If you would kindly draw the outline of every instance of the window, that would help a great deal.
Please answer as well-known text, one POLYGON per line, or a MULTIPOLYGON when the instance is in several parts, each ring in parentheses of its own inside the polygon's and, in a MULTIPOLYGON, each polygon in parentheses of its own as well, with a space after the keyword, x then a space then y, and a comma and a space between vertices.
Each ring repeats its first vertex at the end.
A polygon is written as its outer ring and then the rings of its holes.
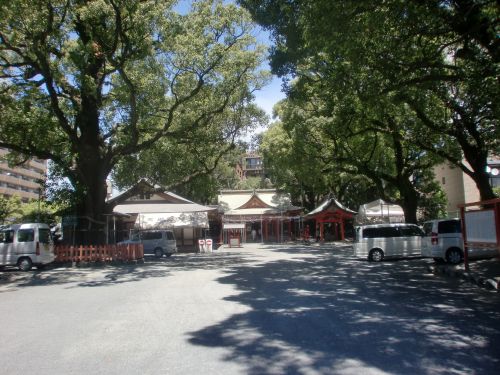
POLYGON ((14 231, 12 230, 3 230, 5 231, 0 231, 0 243, 12 243, 14 238, 14 231))
POLYGON ((161 239, 162 237, 162 232, 143 232, 142 236, 142 240, 154 240, 161 239))
POLYGON ((34 229, 19 229, 17 233, 17 241, 20 242, 30 242, 34 241, 34 229))
POLYGON ((377 228, 365 228, 363 232, 363 237, 366 238, 371 238, 392 237, 399 237, 399 232, 396 227, 381 227, 377 228))
POLYGON ((51 242, 51 238, 50 229, 44 228, 40 228, 39 231, 39 242, 47 244, 51 242))
POLYGON ((167 241, 168 240, 175 240, 173 233, 174 232, 168 232, 170 231, 166 232, 167 241))
POLYGON ((461 228, 460 221, 458 220, 451 220, 447 221, 443 221, 438 223, 438 233, 461 233, 461 228))
POLYGON ((419 228, 415 226, 404 226, 399 228, 401 233, 401 236, 407 237, 410 236, 420 236, 423 234, 419 228))

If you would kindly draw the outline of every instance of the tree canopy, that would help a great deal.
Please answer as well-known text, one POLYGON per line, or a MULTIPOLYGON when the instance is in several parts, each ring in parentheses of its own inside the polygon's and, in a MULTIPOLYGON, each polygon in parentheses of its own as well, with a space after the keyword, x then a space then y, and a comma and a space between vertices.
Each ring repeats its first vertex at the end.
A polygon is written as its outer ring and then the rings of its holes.
POLYGON ((264 85, 267 76, 258 70, 265 53, 251 35, 253 25, 247 13, 235 5, 216 1, 202 0, 194 2, 189 12, 180 15, 175 9, 175 1, 143 0, 21 0, 0 3, 0 146, 8 148, 22 157, 32 156, 53 161, 57 174, 69 180, 79 214, 98 221, 105 211, 106 179, 115 166, 126 157, 135 158, 167 138, 170 142, 166 147, 175 147, 180 154, 197 150, 182 147, 195 138, 203 139, 209 129, 217 128, 217 139, 211 141, 229 143, 242 128, 224 121, 224 117, 250 105, 253 91, 264 85))
MULTIPOLYGON (((308 127, 311 144, 335 137, 336 152, 330 152, 330 162, 346 157, 347 149, 356 138, 359 145, 358 154, 364 156, 378 144, 382 146, 380 136, 391 136, 393 147, 397 143, 409 153, 404 158, 428 159, 419 170, 429 169, 431 159, 444 159, 460 168, 474 179, 483 199, 494 197, 485 168, 488 155, 499 152, 498 101, 499 93, 498 6, 496 1, 481 1, 467 0, 412 2, 393 0, 383 2, 361 1, 274 1, 240 0, 241 4, 249 9, 255 19, 271 32, 274 43, 271 53, 273 71, 284 78, 287 83, 289 104, 301 110, 302 124, 309 120, 322 123, 321 129, 328 129, 328 134, 316 137, 314 127, 308 127)), ((382 181, 390 183, 389 157, 384 151, 373 163, 363 163, 365 175, 384 169, 389 175, 377 177, 382 181)), ((415 181, 415 175, 408 169, 403 173, 403 174, 415 181)), ((301 126, 299 121, 282 120, 296 126, 301 126)), ((328 158, 328 148, 323 148, 328 158)), ((354 159, 349 157, 352 167, 354 159)))

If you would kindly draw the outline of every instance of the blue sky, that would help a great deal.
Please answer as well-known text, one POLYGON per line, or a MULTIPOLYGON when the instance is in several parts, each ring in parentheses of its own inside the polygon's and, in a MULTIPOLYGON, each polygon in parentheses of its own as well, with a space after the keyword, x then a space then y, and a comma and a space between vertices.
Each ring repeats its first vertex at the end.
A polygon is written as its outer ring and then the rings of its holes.
POLYGON ((259 91, 255 92, 255 101, 258 106, 266 111, 272 120, 272 110, 274 105, 286 96, 281 90, 281 79, 273 75, 273 78, 269 85, 268 85, 259 91))
MULTIPOLYGON (((273 122, 272 114, 274 105, 281 100, 285 98, 285 95, 282 91, 282 80, 276 76, 273 75, 269 84, 262 89, 254 93, 255 97, 255 103, 267 113, 269 117, 270 123, 273 122)), ((260 26, 256 26, 256 37, 259 44, 270 45, 271 43, 269 33, 261 28, 260 26)), ((269 62, 267 59, 261 69, 270 70, 269 62)), ((266 129, 259 128, 254 132, 261 133, 266 129)))
MULTIPOLYGON (((271 82, 261 90, 255 92, 255 101, 258 106, 266 111, 272 121, 272 110, 274 105, 279 101, 285 97, 285 95, 281 90, 281 79, 273 75, 271 82)), ((269 45, 270 43, 269 33, 257 25, 256 24, 255 35, 259 43, 269 45)), ((179 0, 175 8, 181 13, 185 13, 189 11, 192 1, 193 0, 179 0)), ((267 61, 262 68, 270 71, 270 68, 267 61)), ((228 2, 234 2, 234 0, 225 0, 228 2)))

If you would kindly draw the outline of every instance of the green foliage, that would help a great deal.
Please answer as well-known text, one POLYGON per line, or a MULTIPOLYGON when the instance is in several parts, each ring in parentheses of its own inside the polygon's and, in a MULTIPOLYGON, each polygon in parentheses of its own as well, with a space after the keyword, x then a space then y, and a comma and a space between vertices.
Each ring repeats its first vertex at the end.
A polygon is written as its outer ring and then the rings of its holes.
POLYGON ((429 220, 443 218, 447 218, 447 201, 446 194, 437 186, 434 190, 429 193, 429 195, 425 195, 420 199, 419 206, 419 220, 422 222, 429 220))
POLYGON ((17 220, 19 222, 38 222, 50 224, 57 223, 60 217, 57 213, 58 207, 52 204, 48 203, 44 201, 39 202, 34 200, 27 203, 23 203, 21 206, 21 214, 17 220))
MULTIPOLYGON (((253 26, 247 12, 233 4, 226 4, 219 0, 201 0, 193 2, 191 12, 182 15, 175 12, 175 1, 122 1, 100 0, 85 2, 73 0, 21 0, 1 3, 0 36, 0 144, 21 156, 32 156, 53 160, 55 173, 68 185, 62 189, 62 200, 67 200, 70 193, 79 215, 86 215, 102 221, 101 214, 108 209, 105 204, 105 180, 117 164, 123 162, 122 170, 152 153, 154 148, 162 152, 152 163, 165 171, 164 165, 173 165, 175 170, 190 171, 180 175, 181 183, 213 168, 217 159, 230 148, 236 136, 252 123, 248 121, 233 121, 239 116, 251 116, 253 92, 264 85, 269 74, 259 71, 265 52, 251 34, 253 26), (206 155, 201 166, 195 166, 206 155)), ((128 184, 134 176, 135 165, 130 174, 128 184)))
MULTIPOLYGON (((278 110, 284 124, 277 124, 270 129, 264 138, 263 147, 267 165, 280 183, 285 181, 303 194, 307 191, 315 191, 317 195, 313 207, 325 196, 332 193, 345 204, 356 209, 359 205, 379 197, 389 201, 396 202, 405 207, 408 221, 416 222, 417 204, 424 196, 423 190, 432 184, 432 179, 424 179, 426 172, 437 160, 424 153, 403 135, 411 129, 408 124, 410 117, 401 112, 401 108, 386 101, 383 112, 366 104, 362 111, 352 111, 357 103, 346 96, 327 99, 311 91, 308 95, 291 97, 281 103, 278 110), (339 110, 335 111, 326 108, 333 100, 339 110), (348 114, 343 113, 344 107, 349 108, 348 114)), ((296 85, 301 85, 301 79, 297 79, 296 85)), ((307 203, 302 200, 303 206, 309 207, 307 203)))
POLYGON ((239 181, 238 181, 234 188, 238 190, 245 190, 264 189, 268 189, 273 187, 269 179, 268 179, 261 177, 255 176, 251 176, 239 181))
POLYGON ((0 223, 4 224, 8 222, 9 223, 43 222, 49 224, 55 223, 59 220, 59 215, 58 213, 60 209, 58 205, 44 201, 33 200, 26 203, 21 202, 21 200, 18 196, 8 197, 0 196, 0 223))
POLYGON ((446 2, 405 2, 394 0, 377 3, 370 1, 272 1, 240 0, 258 22, 271 31, 275 43, 271 57, 273 70, 288 82, 288 119, 284 120, 287 126, 310 128, 308 141, 327 154, 334 151, 337 161, 342 159, 357 160, 355 170, 349 172, 369 174, 376 184, 393 181, 408 194, 412 194, 408 185, 411 163, 403 162, 419 159, 420 169, 432 160, 422 161, 430 153, 446 159, 465 170, 475 181, 484 199, 491 197, 492 191, 484 172, 488 154, 498 149, 499 140, 498 109, 499 41, 495 32, 499 9, 495 1, 446 2), (321 128, 327 135, 318 133, 321 128), (325 138, 335 142, 323 142, 325 138))
POLYGON ((15 221, 15 219, 21 212, 21 202, 20 198, 16 196, 12 197, 8 197, 0 196, 0 223, 4 225, 7 221, 11 222, 15 221))
POLYGON ((273 182, 277 187, 290 193, 295 204, 304 207, 308 210, 312 210, 328 195, 332 194, 346 205, 355 209, 361 204, 373 199, 377 196, 373 184, 366 178, 360 175, 354 175, 347 173, 340 168, 330 171, 329 158, 322 146, 315 143, 320 135, 314 131, 319 130, 309 125, 299 126, 305 122, 311 125, 312 119, 304 120, 300 119, 294 124, 285 112, 289 109, 288 102, 282 102, 277 109, 281 117, 285 119, 286 123, 278 122, 274 123, 264 135, 260 150, 264 157, 267 172, 273 182), (288 130, 284 129, 286 124, 288 130))
POLYGON ((252 105, 246 105, 227 112, 216 118, 203 132, 199 131, 180 140, 163 139, 155 143, 151 148, 131 157, 124 158, 116 167, 113 178, 118 187, 123 188, 131 186, 143 177, 179 194, 199 202, 213 202, 219 190, 234 188, 238 182, 235 172, 235 165, 245 151, 244 146, 236 143, 235 136, 242 131, 250 130, 265 123, 267 118, 264 112, 252 105), (226 137, 223 133, 229 130, 234 134, 233 139, 223 142, 226 137))

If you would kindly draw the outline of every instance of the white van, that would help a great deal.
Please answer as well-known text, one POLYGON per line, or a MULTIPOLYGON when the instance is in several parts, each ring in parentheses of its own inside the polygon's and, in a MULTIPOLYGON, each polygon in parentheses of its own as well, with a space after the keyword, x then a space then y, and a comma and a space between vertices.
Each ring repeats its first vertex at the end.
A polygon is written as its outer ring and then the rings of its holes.
MULTIPOLYGON (((428 221, 423 224, 425 235, 423 242, 422 256, 431 257, 437 262, 445 262, 453 264, 458 264, 462 262, 464 258, 464 248, 461 225, 460 219, 441 219, 428 221)), ((480 248, 468 248, 468 254, 469 258, 483 258, 494 257, 498 255, 496 249, 480 248)))
POLYGON ((126 241, 120 242, 120 244, 133 243, 142 243, 144 248, 144 254, 153 254, 157 257, 161 257, 164 255, 168 257, 177 252, 176 240, 173 231, 169 230, 152 230, 133 233, 130 239, 126 241))
POLYGON ((421 256, 421 247, 423 232, 417 225, 411 224, 377 224, 375 225, 355 226, 355 233, 354 250, 355 256, 377 262, 385 258, 396 257, 421 256))
POLYGON ((16 266, 23 271, 29 271, 34 265, 40 268, 49 263, 53 262, 55 258, 53 242, 51 236, 50 228, 47 224, 39 223, 27 223, 25 224, 17 224, 0 227, 0 266, 16 266))

